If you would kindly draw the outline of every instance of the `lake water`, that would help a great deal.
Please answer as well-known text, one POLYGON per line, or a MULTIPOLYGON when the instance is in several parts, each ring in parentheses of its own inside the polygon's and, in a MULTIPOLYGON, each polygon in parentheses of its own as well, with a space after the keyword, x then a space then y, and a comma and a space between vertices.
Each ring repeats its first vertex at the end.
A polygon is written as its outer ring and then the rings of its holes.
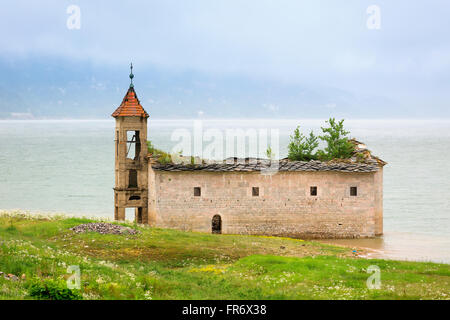
MULTIPOLYGON (((402 259, 427 260, 450 263, 450 120, 346 120, 345 124, 352 136, 365 143, 372 152, 388 162, 384 172, 384 237, 377 239, 331 241, 342 245, 360 246, 373 249, 372 256, 402 259)), ((20 209, 35 212, 58 212, 81 216, 113 217, 114 153, 114 120, 76 121, 72 120, 10 121, 0 121, 0 209, 20 209)), ((203 120, 203 128, 231 129, 279 129, 281 156, 285 156, 290 134, 299 123, 305 131, 312 129, 319 133, 323 120, 300 119, 294 120, 252 120, 235 119, 231 120, 203 120)), ((177 143, 170 139, 173 131, 182 128, 192 130, 193 120, 150 120, 148 126, 148 136, 158 148, 169 150, 177 143)))

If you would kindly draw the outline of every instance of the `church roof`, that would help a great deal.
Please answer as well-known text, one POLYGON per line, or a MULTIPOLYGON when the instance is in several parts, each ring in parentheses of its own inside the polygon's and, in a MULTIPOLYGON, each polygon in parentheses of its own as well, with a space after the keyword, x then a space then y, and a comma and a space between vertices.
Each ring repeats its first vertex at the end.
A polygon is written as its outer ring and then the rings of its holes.
POLYGON ((120 106, 112 113, 112 117, 122 117, 120 116, 127 117, 134 116, 147 118, 149 116, 140 103, 133 86, 131 85, 128 90, 120 106))
MULTIPOLYGON (((218 162, 203 163, 194 165, 183 163, 179 164, 173 163, 160 163, 156 161, 151 161, 151 165, 154 170, 165 171, 208 171, 213 172, 236 171, 248 172, 270 170, 274 163, 267 159, 245 158, 246 159, 231 158, 218 162)), ((291 161, 287 159, 278 160, 277 167, 277 171, 326 171, 349 172, 374 172, 378 171, 380 167, 376 160, 369 160, 364 162, 338 161, 321 162, 316 160, 306 161, 291 161)))
POLYGON ((326 171, 349 172, 375 172, 388 163, 375 156, 368 150, 365 144, 354 139, 350 139, 350 141, 355 147, 352 157, 348 159, 335 159, 328 161, 310 160, 312 161, 294 161, 286 158, 278 160, 273 160, 258 158, 239 158, 233 157, 218 161, 205 160, 198 158, 192 165, 190 157, 177 156, 176 161, 172 161, 161 163, 156 155, 148 154, 150 164, 154 170, 167 171, 210 171, 214 172, 235 171, 247 172, 258 171, 269 171, 275 167, 277 171, 326 171))

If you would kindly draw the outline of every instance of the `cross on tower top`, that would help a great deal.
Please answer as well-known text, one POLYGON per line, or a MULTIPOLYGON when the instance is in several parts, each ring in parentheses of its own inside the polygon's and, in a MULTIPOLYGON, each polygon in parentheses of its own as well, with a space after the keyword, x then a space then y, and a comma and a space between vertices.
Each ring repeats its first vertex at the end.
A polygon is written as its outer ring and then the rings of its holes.
POLYGON ((134 87, 133 82, 134 75, 133 72, 133 66, 131 62, 130 67, 130 74, 129 76, 131 80, 130 87, 134 87))

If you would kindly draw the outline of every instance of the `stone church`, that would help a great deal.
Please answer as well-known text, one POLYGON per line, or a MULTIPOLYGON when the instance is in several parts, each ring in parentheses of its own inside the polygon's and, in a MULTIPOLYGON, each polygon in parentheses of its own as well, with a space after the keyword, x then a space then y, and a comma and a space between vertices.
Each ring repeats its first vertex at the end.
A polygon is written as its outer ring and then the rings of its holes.
POLYGON ((136 94, 131 73, 131 84, 122 102, 112 115, 116 119, 115 134, 115 161, 114 214, 115 220, 125 220, 125 208, 135 208, 135 218, 137 222, 157 227, 212 233, 282 236, 301 238, 353 238, 377 236, 383 234, 383 167, 386 163, 369 152, 364 144, 354 140, 356 156, 352 160, 339 162, 299 161, 280 160, 277 174, 261 174, 271 163, 266 159, 224 161, 220 163, 186 164, 160 163, 147 151, 147 120, 149 116, 142 106, 136 94))

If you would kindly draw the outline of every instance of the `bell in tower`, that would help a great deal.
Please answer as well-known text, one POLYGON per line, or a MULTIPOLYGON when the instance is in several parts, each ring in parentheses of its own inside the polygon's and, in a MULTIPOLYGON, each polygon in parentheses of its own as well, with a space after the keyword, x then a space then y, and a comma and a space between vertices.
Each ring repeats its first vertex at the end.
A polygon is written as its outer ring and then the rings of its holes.
POLYGON ((115 212, 114 217, 115 220, 125 220, 125 208, 135 208, 135 221, 138 223, 148 223, 148 177, 147 146, 147 119, 149 116, 141 105, 134 88, 133 81, 134 76, 132 71, 133 67, 131 63, 130 70, 131 68, 130 76, 131 82, 128 90, 120 106, 116 109, 112 115, 116 119, 115 134, 115 176, 114 199, 115 212))

